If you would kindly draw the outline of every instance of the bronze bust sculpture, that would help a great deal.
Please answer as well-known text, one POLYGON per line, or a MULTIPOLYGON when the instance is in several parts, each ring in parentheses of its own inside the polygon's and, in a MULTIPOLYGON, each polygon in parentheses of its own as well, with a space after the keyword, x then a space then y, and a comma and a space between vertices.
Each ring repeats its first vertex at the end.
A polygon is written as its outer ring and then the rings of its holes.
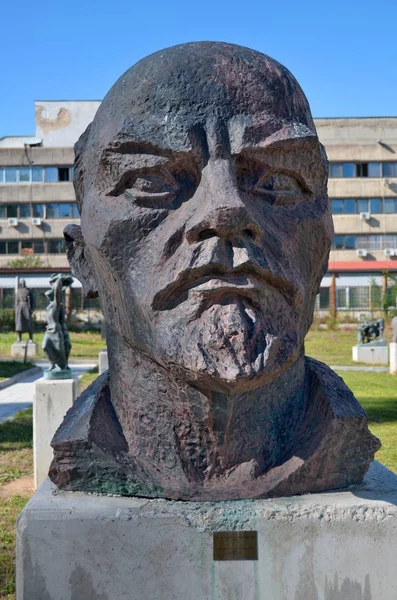
POLYGON ((325 365, 304 356, 304 339, 312 321, 315 298, 325 271, 334 229, 327 196, 327 158, 317 136, 307 100, 292 74, 276 61, 256 51, 230 44, 205 42, 180 45, 151 55, 128 70, 109 91, 92 123, 76 145, 76 194, 81 214, 81 227, 69 226, 64 230, 72 272, 81 280, 88 295, 99 294, 106 324, 110 368, 78 399, 53 439, 54 457, 49 476, 60 488, 192 500, 215 500, 277 496, 339 488, 361 481, 380 443, 368 430, 366 414, 342 380, 325 365))

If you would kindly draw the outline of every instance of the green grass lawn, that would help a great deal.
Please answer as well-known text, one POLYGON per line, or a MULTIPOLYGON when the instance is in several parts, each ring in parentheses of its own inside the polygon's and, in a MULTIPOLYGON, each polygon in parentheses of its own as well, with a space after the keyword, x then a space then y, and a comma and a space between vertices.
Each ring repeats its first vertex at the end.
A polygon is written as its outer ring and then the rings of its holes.
MULTIPOLYGON (((313 328, 309 330, 305 340, 305 353, 306 355, 321 361, 329 365, 347 366, 358 365, 359 363, 352 361, 352 346, 357 343, 357 337, 355 329, 351 331, 339 330, 317 330, 313 328)), ((389 342, 391 335, 389 329, 385 333, 385 337, 389 342)))
MULTIPOLYGON (((106 346, 106 342, 101 337, 99 332, 70 332, 72 347, 70 359, 77 358, 75 359, 81 358, 88 359, 93 358, 98 359, 98 354, 101 349, 106 346)), ((11 354, 11 346, 16 340, 16 334, 13 332, 0 332, 0 357, 9 357, 11 354)), ((46 358, 41 346, 44 335, 44 332, 40 332, 34 335, 34 341, 38 344, 39 352, 39 358, 46 358)), ((27 334, 24 334, 23 340, 25 340, 27 334)))
POLYGON ((11 377, 19 373, 24 371, 36 367, 33 363, 28 362, 26 363, 15 361, 0 361, 0 380, 11 377))
POLYGON ((368 414, 370 428, 373 434, 377 436, 382 442, 382 446, 376 455, 376 459, 397 474, 397 377, 384 373, 362 372, 339 372, 339 374, 351 389, 368 414))

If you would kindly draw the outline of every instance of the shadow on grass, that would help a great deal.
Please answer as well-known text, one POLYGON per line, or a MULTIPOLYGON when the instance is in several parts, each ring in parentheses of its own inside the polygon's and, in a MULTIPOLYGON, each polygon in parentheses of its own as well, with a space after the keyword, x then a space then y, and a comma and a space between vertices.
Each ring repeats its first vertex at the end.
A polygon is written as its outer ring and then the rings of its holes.
POLYGON ((32 412, 32 408, 28 408, 18 413, 14 418, 4 422, 5 423, 0 424, 0 451, 15 449, 16 444, 19 448, 27 448, 32 447, 33 433, 32 412), (13 446, 8 447, 8 444, 13 444, 13 446))
POLYGON ((381 423, 392 422, 397 421, 397 398, 389 398, 385 397, 376 399, 372 398, 364 398, 360 397, 359 400, 360 403, 366 411, 370 422, 381 423))
POLYGON ((16 361, 0 361, 0 377, 5 378, 11 377, 19 373, 24 371, 36 367, 33 363, 29 362, 25 363, 16 361))

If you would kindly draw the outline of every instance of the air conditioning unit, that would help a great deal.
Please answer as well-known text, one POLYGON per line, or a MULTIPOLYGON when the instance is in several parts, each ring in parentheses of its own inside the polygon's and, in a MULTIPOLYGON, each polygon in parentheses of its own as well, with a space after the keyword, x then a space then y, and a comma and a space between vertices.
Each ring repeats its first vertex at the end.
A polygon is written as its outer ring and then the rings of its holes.
POLYGON ((362 220, 369 221, 371 218, 371 213, 369 212, 361 212, 360 215, 360 219, 362 220))
POLYGON ((42 220, 39 218, 32 218, 32 224, 38 226, 40 226, 42 224, 42 220))
POLYGON ((396 256, 397 254, 397 249, 393 248, 386 248, 388 249, 384 249, 384 253, 386 257, 396 256))
POLYGON ((366 257, 368 253, 369 252, 365 249, 357 249, 356 251, 356 255, 359 257, 366 257))
POLYGON ((19 221, 18 220, 17 218, 8 218, 8 225, 14 227, 18 226, 19 221))

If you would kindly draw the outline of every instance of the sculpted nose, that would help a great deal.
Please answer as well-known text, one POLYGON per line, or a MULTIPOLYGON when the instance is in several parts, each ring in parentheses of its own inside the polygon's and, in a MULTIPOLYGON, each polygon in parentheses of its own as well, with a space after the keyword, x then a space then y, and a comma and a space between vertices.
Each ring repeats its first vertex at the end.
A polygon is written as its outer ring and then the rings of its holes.
POLYGON ((196 193, 195 214, 189 223, 186 233, 187 241, 192 244, 214 237, 231 240, 244 237, 258 243, 263 234, 263 229, 252 215, 243 201, 232 166, 228 160, 209 161, 203 172, 199 187, 196 193))

